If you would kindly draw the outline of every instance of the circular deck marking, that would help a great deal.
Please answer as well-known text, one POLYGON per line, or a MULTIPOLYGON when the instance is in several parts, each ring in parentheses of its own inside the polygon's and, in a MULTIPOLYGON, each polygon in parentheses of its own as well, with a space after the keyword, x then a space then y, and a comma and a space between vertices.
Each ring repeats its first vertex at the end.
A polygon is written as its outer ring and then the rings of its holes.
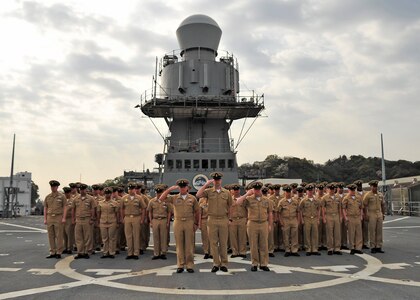
MULTIPOLYGON (((195 289, 184 289, 157 287, 143 286, 114 282, 117 280, 154 274, 175 271, 176 266, 172 265, 163 267, 132 272, 99 278, 92 277, 79 273, 70 267, 73 257, 68 257, 57 263, 55 267, 59 273, 75 280, 84 281, 88 283, 129 290, 134 291, 167 294, 198 295, 241 295, 264 294, 299 291, 314 289, 348 283, 354 281, 365 279, 379 271, 382 267, 382 262, 376 258, 369 255, 356 255, 367 263, 365 268, 353 274, 347 274, 323 270, 309 269, 297 267, 290 267, 272 264, 268 266, 283 268, 288 268, 290 271, 338 277, 336 278, 323 281, 306 284, 277 287, 269 287, 250 289, 231 289, 227 290, 195 289)), ((239 260, 231 260, 231 262, 243 264, 250 266, 249 260, 239 260)), ((195 261, 195 266, 208 262, 198 258, 195 261)), ((286 276, 283 274, 273 274, 273 276, 286 276)))

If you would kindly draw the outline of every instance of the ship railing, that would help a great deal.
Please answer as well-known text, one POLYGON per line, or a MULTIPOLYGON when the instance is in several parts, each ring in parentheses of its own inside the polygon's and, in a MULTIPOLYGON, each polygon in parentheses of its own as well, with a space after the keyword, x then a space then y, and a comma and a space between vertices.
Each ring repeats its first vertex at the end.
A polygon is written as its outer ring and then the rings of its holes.
POLYGON ((239 105, 242 106, 264 106, 264 94, 260 95, 255 93, 248 95, 239 95, 234 96, 228 95, 200 95, 190 96, 180 95, 177 91, 171 94, 171 89, 160 88, 164 91, 162 92, 154 94, 153 90, 147 90, 140 96, 140 106, 149 105, 155 106, 158 105, 194 106, 196 107, 205 105, 206 104, 210 104, 213 106, 239 105))
POLYGON ((196 139, 192 141, 184 140, 172 141, 168 138, 166 138, 167 151, 173 153, 180 152, 203 153, 215 153, 234 152, 234 139, 230 138, 228 140, 221 138, 204 138, 196 139))

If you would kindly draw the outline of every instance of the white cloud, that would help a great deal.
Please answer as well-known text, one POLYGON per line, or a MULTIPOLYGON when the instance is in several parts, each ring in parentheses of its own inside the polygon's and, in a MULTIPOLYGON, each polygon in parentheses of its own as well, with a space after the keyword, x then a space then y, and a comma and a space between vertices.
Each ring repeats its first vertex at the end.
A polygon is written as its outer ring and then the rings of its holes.
MULTIPOLYGON (((35 1, 5 1, 0 12, 0 33, 5 41, 0 59, 0 138, 4 147, 0 147, 1 174, 8 174, 13 132, 17 134, 16 170, 32 171, 44 197, 48 189, 47 183, 52 177, 61 180, 63 185, 81 179, 89 183, 98 182, 121 175, 124 169, 155 168, 154 154, 162 151, 162 141, 151 122, 133 107, 140 101, 140 94, 150 88, 156 57, 178 48, 175 31, 184 18, 196 13, 207 14, 218 22, 223 32, 220 49, 233 52, 238 59, 242 92, 248 95, 254 90, 265 95, 267 118, 259 118, 238 149, 238 163, 260 161, 270 154, 303 157, 319 162, 345 154, 380 155, 379 133, 384 133, 387 159, 418 160, 418 106, 420 55, 418 37, 420 33, 420 4, 416 1, 349 1, 318 0, 282 1, 213 1, 210 7, 207 2, 187 0, 175 2, 145 0, 108 3, 96 1, 35 1)), ((238 137, 243 121, 236 121, 232 130, 234 139, 238 137)), ((164 135, 168 130, 163 120, 154 120, 164 135)))

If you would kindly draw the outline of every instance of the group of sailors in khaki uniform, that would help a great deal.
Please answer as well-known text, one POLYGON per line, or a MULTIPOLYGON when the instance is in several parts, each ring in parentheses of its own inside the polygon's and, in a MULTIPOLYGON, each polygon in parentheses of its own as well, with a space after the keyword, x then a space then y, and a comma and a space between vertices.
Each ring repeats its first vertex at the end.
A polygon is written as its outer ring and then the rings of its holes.
POLYGON ((327 255, 342 255, 341 249, 349 249, 351 254, 362 254, 369 240, 371 253, 382 253, 382 230, 385 208, 384 196, 378 192, 378 181, 374 180, 369 183, 371 190, 364 193, 361 180, 347 186, 346 194, 343 182, 335 183, 274 185, 255 182, 246 187, 246 193, 241 196, 241 188, 237 183, 222 187, 222 172, 213 172, 211 178, 197 192, 195 196, 189 193, 189 180, 179 179, 171 188, 161 183, 154 186, 156 197, 150 197, 142 184, 128 183, 128 193, 121 187, 92 186, 93 193, 88 193, 86 184, 71 184, 63 189, 64 193, 58 191, 59 181, 50 180, 51 192, 44 200, 44 222, 47 226, 51 254, 46 258, 61 258, 62 253, 71 254, 76 244, 77 253, 74 259, 87 258, 102 246, 102 258, 114 258, 120 250, 127 249, 126 259, 139 259, 139 255, 143 254, 149 243, 151 227, 153 234, 153 260, 166 259, 170 238, 169 230, 172 217, 177 259, 177 273, 194 272, 195 232, 200 228, 204 258, 213 260, 212 272, 228 272, 228 251, 232 253, 230 257, 246 257, 248 242, 251 256, 251 271, 269 271, 269 257, 275 257, 274 252, 285 252, 284 257, 299 256, 299 250, 305 250, 307 256, 321 255, 320 250, 327 250, 327 255))

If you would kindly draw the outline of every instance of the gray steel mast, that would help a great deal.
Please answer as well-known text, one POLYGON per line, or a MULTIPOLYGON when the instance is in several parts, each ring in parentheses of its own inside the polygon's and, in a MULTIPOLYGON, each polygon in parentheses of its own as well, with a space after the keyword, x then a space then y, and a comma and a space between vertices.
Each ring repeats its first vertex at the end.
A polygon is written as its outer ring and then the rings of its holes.
POLYGON ((150 97, 143 98, 140 107, 143 113, 152 118, 164 118, 169 128, 169 135, 164 138, 165 145, 163 154, 156 154, 156 161, 163 170, 162 182, 172 186, 178 178, 185 178, 190 180, 194 193, 207 179, 207 175, 214 171, 220 171, 224 173, 224 183, 238 183, 238 176, 236 154, 233 140, 229 135, 229 130, 233 121, 244 118, 256 118, 264 108, 264 97, 260 95, 239 96, 239 75, 237 62, 233 56, 228 53, 217 60, 219 44, 222 32, 217 23, 210 17, 203 15, 192 15, 184 20, 177 29, 176 34, 180 48, 179 52, 175 51, 165 55, 160 61, 157 72, 161 78, 157 92, 156 76, 150 97))

